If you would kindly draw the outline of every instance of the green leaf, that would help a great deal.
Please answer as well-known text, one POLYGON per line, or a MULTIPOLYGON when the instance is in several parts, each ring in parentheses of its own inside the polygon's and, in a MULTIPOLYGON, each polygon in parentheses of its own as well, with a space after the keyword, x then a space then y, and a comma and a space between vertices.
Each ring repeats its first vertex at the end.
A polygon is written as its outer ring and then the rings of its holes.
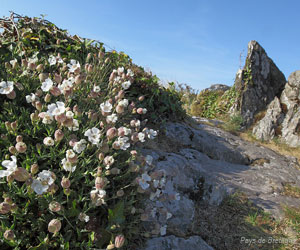
POLYGON ((121 201, 112 209, 108 209, 108 213, 109 227, 115 224, 121 224, 125 221, 124 210, 124 203, 125 202, 121 201))

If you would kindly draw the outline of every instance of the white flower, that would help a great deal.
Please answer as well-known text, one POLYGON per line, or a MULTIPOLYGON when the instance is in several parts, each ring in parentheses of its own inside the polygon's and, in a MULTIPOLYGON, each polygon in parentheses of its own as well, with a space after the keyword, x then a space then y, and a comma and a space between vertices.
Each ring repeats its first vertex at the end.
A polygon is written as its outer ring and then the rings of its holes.
POLYGON ((48 77, 45 81, 44 83, 43 81, 41 88, 44 92, 48 92, 52 87, 53 85, 53 81, 49 78, 48 77))
POLYGON ((139 184, 141 187, 141 188, 145 190, 146 189, 150 186, 149 183, 146 182, 151 181, 151 177, 147 174, 145 172, 143 175, 142 173, 142 177, 143 178, 139 179, 139 184))
POLYGON ((117 143, 120 145, 120 149, 125 150, 130 147, 130 143, 126 142, 130 139, 127 137, 118 137, 117 143))
POLYGON ((128 100, 126 99, 122 99, 124 100, 119 101, 119 105, 124 106, 122 107, 127 107, 128 105, 128 100))
POLYGON ((58 87, 63 93, 68 89, 72 88, 74 84, 75 80, 75 78, 73 77, 69 77, 68 79, 64 79, 62 83, 63 84, 58 85, 58 87))
POLYGON ((55 103, 57 104, 53 103, 49 105, 48 104, 48 109, 47 113, 52 116, 60 115, 61 114, 65 112, 65 104, 62 102, 57 102, 55 103))
POLYGON ((153 184, 154 188, 157 188, 159 184, 159 180, 155 180, 157 179, 153 180, 153 184))
POLYGON ((89 220, 89 216, 84 213, 80 213, 78 217, 80 221, 84 222, 88 222, 89 220))
POLYGON ((69 118, 73 118, 74 117, 74 113, 71 111, 67 111, 66 113, 66 117, 69 118))
POLYGON ((46 137, 45 139, 44 137, 43 143, 47 146, 53 146, 54 144, 54 140, 50 137, 46 137))
POLYGON ((84 135, 87 136, 89 141, 93 144, 97 145, 99 142, 101 134, 99 129, 94 127, 92 129, 88 129, 85 133, 84 135))
POLYGON ((127 73, 126 75, 130 77, 133 77, 134 75, 134 74, 130 68, 129 70, 128 68, 127 73))
POLYGON ((106 165, 106 169, 109 169, 110 166, 113 165, 114 161, 115 161, 113 157, 114 156, 106 156, 104 159, 104 164, 106 165))
POLYGON ((142 109, 143 114, 146 114, 147 113, 147 109, 145 108, 142 109))
POLYGON ((109 101, 105 101, 107 102, 100 104, 100 107, 103 112, 107 113, 111 112, 112 106, 110 102, 109 101))
POLYGON ((100 87, 95 85, 94 84, 93 91, 93 92, 98 93, 100 92, 100 87))
POLYGON ((31 185, 31 188, 39 195, 44 194, 42 193, 47 192, 47 190, 49 186, 47 185, 43 185, 41 181, 37 179, 34 179, 31 185))
POLYGON ((79 62, 75 61, 77 60, 71 59, 70 64, 67 64, 67 65, 69 68, 69 72, 73 73, 77 68, 80 68, 80 66, 79 62))
POLYGON ((76 156, 75 152, 71 149, 70 149, 66 151, 66 157, 69 158, 74 158, 76 156))
POLYGON ((115 122, 119 119, 118 118, 116 114, 113 114, 108 116, 107 117, 106 119, 107 123, 117 123, 115 122))
POLYGON ((140 120, 136 120, 135 123, 135 127, 140 127, 140 120))
POLYGON ((123 126, 125 136, 126 135, 130 135, 132 131, 131 130, 131 129, 124 127, 123 126))
POLYGON ((65 157, 61 162, 65 171, 72 172, 74 172, 76 168, 76 166, 73 166, 71 162, 67 161, 67 160, 65 157))
POLYGON ((116 84, 121 83, 122 78, 119 76, 117 76, 114 80, 115 85, 116 84))
POLYGON ((78 131, 79 129, 79 123, 77 119, 73 119, 73 123, 72 127, 68 127, 69 130, 72 131, 78 131))
POLYGON ((179 200, 178 201, 180 200, 180 195, 181 194, 177 193, 175 195, 175 200, 179 200))
POLYGON ((14 83, 11 81, 6 81, 8 82, 3 81, 1 82, 0 83, 0 94, 8 94, 12 92, 14 88, 14 83))
POLYGON ((167 220, 171 218, 173 215, 171 213, 167 212, 166 220, 167 218, 167 220))
POLYGON ((117 73, 121 75, 124 71, 124 67, 119 67, 117 71, 119 72, 117 73))
POLYGON ((38 61, 37 54, 38 52, 34 54, 33 57, 28 60, 28 63, 31 63, 36 64, 38 61))
POLYGON ((157 208, 155 206, 151 211, 151 213, 150 213, 153 219, 154 218, 155 218, 157 212, 157 208))
POLYGON ((157 131, 156 131, 152 129, 151 129, 147 131, 147 135, 149 139, 154 139, 157 135, 157 131))
POLYGON ((3 166, 8 170, 0 170, 0 177, 3 177, 11 175, 17 168, 17 160, 15 156, 11 156, 12 161, 6 160, 5 159, 2 163, 2 167, 3 166))
POLYGON ((12 59, 14 60, 10 60, 10 63, 13 67, 14 64, 18 62, 17 59, 12 59))
POLYGON ((32 95, 27 95, 26 97, 26 101, 27 103, 31 103, 36 101, 40 99, 33 93, 30 94, 32 95))
POLYGON ((129 81, 125 81, 127 82, 123 82, 122 85, 123 89, 127 90, 131 85, 131 82, 129 81))
POLYGON ((86 147, 86 140, 84 139, 82 139, 78 142, 76 142, 73 148, 75 152, 77 152, 79 155, 86 147))
POLYGON ((56 64, 56 57, 55 57, 52 55, 51 54, 48 60, 48 61, 50 65, 51 66, 56 64))
POLYGON ((49 186, 53 184, 54 182, 53 175, 52 177, 52 172, 48 170, 44 170, 38 174, 38 178, 42 183, 43 184, 49 185, 49 186))
POLYGON ((141 132, 139 134, 138 132, 138 137, 141 142, 145 142, 145 134, 141 132))
POLYGON ((45 115, 42 121, 42 123, 47 124, 51 124, 53 121, 54 120, 52 115, 48 114, 49 113, 45 113, 45 115))
POLYGON ((150 165, 152 164, 153 158, 151 155, 147 155, 145 158, 147 164, 150 165))
POLYGON ((167 225, 163 226, 160 228, 160 235, 162 236, 166 235, 166 233, 167 225))

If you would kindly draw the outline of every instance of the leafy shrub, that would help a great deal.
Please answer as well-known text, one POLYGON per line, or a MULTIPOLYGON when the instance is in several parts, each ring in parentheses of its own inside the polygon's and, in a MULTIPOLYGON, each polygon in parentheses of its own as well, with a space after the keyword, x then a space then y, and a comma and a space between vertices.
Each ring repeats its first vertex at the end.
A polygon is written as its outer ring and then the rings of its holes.
POLYGON ((126 246, 134 249, 134 242, 142 240, 143 231, 140 221, 142 205, 141 200, 146 198, 145 191, 150 192, 149 187, 151 183, 151 156, 144 157, 137 152, 137 146, 147 139, 154 139, 158 132, 146 127, 147 119, 152 123, 159 122, 169 119, 179 119, 185 115, 178 94, 171 90, 159 86, 157 77, 148 74, 141 68, 133 64, 127 54, 114 52, 106 52, 102 43, 69 35, 45 19, 23 17, 13 13, 9 18, 0 19, 0 24, 4 31, 1 35, 0 62, 0 158, 2 165, 0 172, 0 188, 3 200, 0 200, 0 241, 1 249, 83 249, 126 246))

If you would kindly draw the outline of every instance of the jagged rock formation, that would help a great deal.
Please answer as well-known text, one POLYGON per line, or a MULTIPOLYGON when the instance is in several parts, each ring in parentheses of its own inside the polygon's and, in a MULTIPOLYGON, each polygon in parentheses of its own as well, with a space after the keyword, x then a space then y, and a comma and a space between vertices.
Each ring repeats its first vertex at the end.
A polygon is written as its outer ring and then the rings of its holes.
POLYGON ((247 127, 252 124, 254 117, 259 111, 264 110, 269 103, 273 100, 275 96, 279 96, 284 87, 286 80, 284 75, 277 67, 270 57, 268 57, 265 51, 257 41, 250 41, 248 45, 248 52, 244 68, 237 73, 234 85, 239 95, 238 102, 233 111, 238 111, 244 119, 244 126, 247 127))
POLYGON ((275 218, 280 218, 282 214, 281 204, 293 206, 300 206, 300 199, 284 196, 282 192, 285 182, 294 183, 293 185, 300 186, 300 170, 296 158, 283 156, 278 154, 271 150, 254 143, 247 142, 236 136, 215 127, 203 124, 196 124, 168 123, 165 127, 165 135, 158 141, 149 142, 143 150, 145 154, 150 154, 153 158, 155 176, 159 176, 160 172, 164 177, 164 187, 155 199, 149 200, 146 205, 147 216, 144 223, 146 228, 155 231, 163 225, 167 225, 165 237, 160 236, 149 239, 145 250, 152 250, 156 245, 159 249, 212 249, 201 241, 201 237, 193 232, 192 224, 195 219, 195 209, 199 200, 214 205, 219 205, 226 196, 240 190, 244 192, 256 205, 273 214, 275 218), (178 192, 180 199, 168 199, 174 197, 178 192), (173 215, 168 219, 168 213, 173 215), (180 244, 185 244, 183 248, 180 244))
POLYGON ((280 136, 282 141, 292 147, 300 146, 300 139, 299 135, 300 123, 300 109, 299 105, 300 101, 299 95, 300 89, 300 71, 295 71, 290 75, 283 91, 280 97, 280 100, 276 97, 271 103, 268 107, 265 117, 257 123, 253 130, 253 133, 257 139, 268 140, 273 139, 275 135, 280 136))

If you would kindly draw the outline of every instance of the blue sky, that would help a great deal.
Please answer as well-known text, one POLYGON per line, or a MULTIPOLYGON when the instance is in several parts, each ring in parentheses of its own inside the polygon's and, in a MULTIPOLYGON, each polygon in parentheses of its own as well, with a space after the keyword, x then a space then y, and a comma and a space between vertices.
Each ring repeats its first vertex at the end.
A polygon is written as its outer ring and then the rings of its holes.
MULTIPOLYGON (((0 16, 8 16, 10 10, 20 14, 32 17, 46 14, 46 19, 54 23, 59 27, 68 30, 72 35, 77 34, 82 37, 98 40, 105 43, 110 48, 127 53, 135 63, 149 69, 164 81, 177 81, 181 83, 186 83, 199 90, 206 88, 215 83, 233 84, 236 72, 240 66, 240 54, 247 55, 247 45, 250 40, 256 40, 264 47, 266 51, 287 78, 294 70, 300 70, 300 20, 299 16, 300 0, 253 0, 249 1, 241 0, 137 0, 68 0, 62 1, 54 0, 50 1, 28 0, 1 0, 0 16)), ((243 57, 242 66, 245 62, 243 57)))

